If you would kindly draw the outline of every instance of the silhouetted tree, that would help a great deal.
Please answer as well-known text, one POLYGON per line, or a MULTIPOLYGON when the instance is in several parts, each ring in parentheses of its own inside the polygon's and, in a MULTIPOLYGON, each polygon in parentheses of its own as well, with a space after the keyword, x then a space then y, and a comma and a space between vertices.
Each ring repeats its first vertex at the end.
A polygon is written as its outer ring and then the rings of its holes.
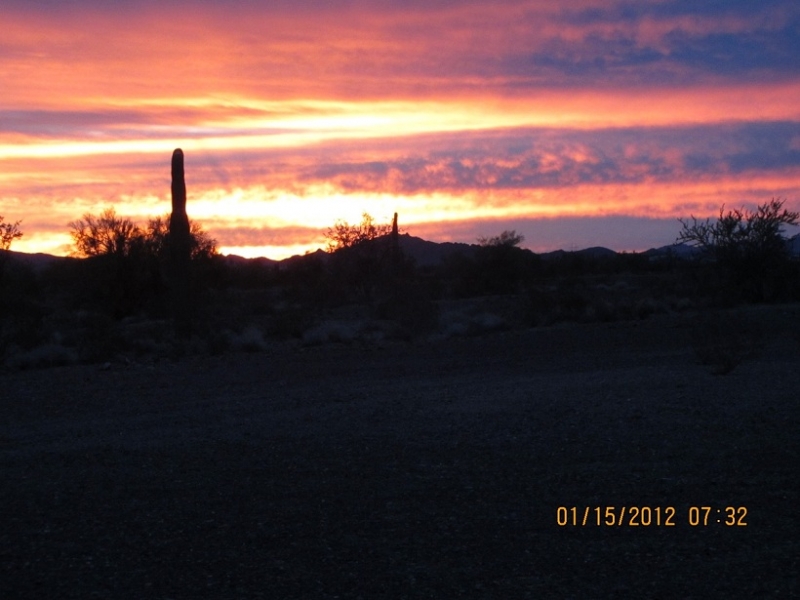
POLYGON ((9 250, 12 242, 17 239, 21 238, 23 234, 19 229, 20 220, 14 223, 5 223, 3 215, 0 215, 0 250, 5 251, 9 250))
POLYGON ((81 219, 69 223, 75 248, 73 255, 89 259, 85 267, 87 271, 85 290, 93 301, 116 317, 123 317, 140 309, 145 287, 146 276, 140 260, 144 246, 144 233, 131 219, 118 216, 113 208, 108 208, 99 215, 85 214, 81 219))
POLYGON ((480 246, 487 247, 515 247, 522 243, 525 239, 523 235, 518 233, 514 230, 505 230, 499 236, 489 237, 482 236, 477 239, 480 246))
MULTIPOLYGON (((160 257, 166 257, 168 252, 170 235, 169 230, 170 215, 157 217, 149 220, 145 233, 145 242, 148 253, 160 257)), ((190 231, 190 260, 208 260, 218 255, 217 241, 204 230, 200 224, 189 219, 190 231)))
POLYGON ((349 248, 377 238, 392 232, 392 225, 376 224, 373 217, 365 211, 362 216, 362 221, 358 224, 352 225, 343 220, 339 220, 326 232, 325 236, 328 241, 328 251, 333 252, 345 248, 349 248))
POLYGON ((154 307, 158 313, 165 309, 167 305, 157 308, 166 300, 165 293, 171 287, 174 297, 181 296, 180 308, 173 307, 174 314, 182 316, 190 315, 191 293, 189 289, 190 267, 195 268, 197 263, 207 263, 217 255, 216 241, 196 223, 190 223, 185 212, 185 186, 183 180, 181 152, 179 165, 173 165, 174 184, 178 211, 173 210, 173 215, 151 219, 144 230, 128 218, 119 217, 113 208, 106 209, 98 216, 86 213, 82 219, 69 223, 75 247, 74 255, 90 259, 86 267, 89 276, 88 293, 98 303, 118 318, 141 310, 145 307, 154 307), (177 235, 171 225, 176 213, 180 224, 177 235), (179 249, 176 256, 176 238, 179 249))
POLYGON ((8 255, 8 251, 13 241, 22 237, 23 233, 19 229, 20 220, 14 223, 5 223, 2 215, 0 215, 0 281, 2 281, 3 274, 8 255))
POLYGON ((333 227, 328 229, 326 236, 328 243, 328 252, 334 255, 331 259, 330 264, 334 286, 346 296, 354 290, 361 299, 371 300, 375 289, 389 274, 392 237, 392 225, 376 224, 374 218, 365 212, 360 223, 352 225, 342 220, 337 221, 333 227))
POLYGON ((524 236, 513 230, 506 230, 497 236, 478 238, 479 246, 475 254, 477 288, 481 293, 496 294, 507 294, 517 292, 520 284, 530 270, 535 259, 533 254, 518 247, 520 243, 524 240, 524 236))
MULTIPOLYGON (((117 216, 113 207, 103 211, 99 216, 85 214, 82 219, 69 223, 75 248, 74 254, 81 257, 87 257, 107 255, 126 256, 143 255, 160 259, 166 259, 169 249, 170 234, 169 229, 170 216, 166 215, 150 219, 145 229, 141 228, 130 219, 117 216)), ((216 241, 197 222, 189 221, 189 255, 192 260, 210 259, 218 254, 216 241)))
POLYGON ((676 241, 694 246, 703 251, 703 256, 712 258, 720 268, 724 269, 749 300, 769 300, 774 294, 773 287, 785 273, 789 258, 786 240, 783 235, 783 226, 796 226, 800 220, 800 214, 783 208, 785 200, 773 199, 761 205, 754 211, 735 209, 725 212, 724 205, 720 210, 718 219, 701 221, 692 216, 691 222, 680 220, 682 228, 676 241))
POLYGON ((695 246, 714 255, 716 259, 722 262, 737 262, 749 259, 770 259, 786 254, 785 239, 782 234, 783 225, 798 225, 800 213, 789 211, 783 208, 785 201, 774 199, 760 206, 753 212, 743 209, 734 209, 724 213, 724 206, 720 209, 719 218, 714 222, 709 219, 700 222, 692 216, 692 224, 680 219, 683 228, 679 234, 677 241, 695 246))
POLYGON ((72 231, 70 232, 75 246, 75 255, 83 257, 88 257, 105 255, 122 256, 128 256, 136 245, 141 244, 143 233, 140 228, 127 218, 118 217, 114 209, 110 208, 105 210, 98 216, 84 213, 83 218, 68 224, 72 231))

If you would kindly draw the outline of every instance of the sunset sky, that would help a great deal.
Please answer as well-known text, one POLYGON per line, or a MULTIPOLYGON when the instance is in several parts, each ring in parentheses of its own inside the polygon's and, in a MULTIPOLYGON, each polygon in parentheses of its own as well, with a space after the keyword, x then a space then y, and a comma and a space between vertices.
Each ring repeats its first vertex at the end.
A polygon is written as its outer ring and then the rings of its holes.
POLYGON ((170 153, 180 146, 186 155, 187 212, 216 238, 223 253, 281 258, 324 246, 324 231, 338 219, 357 222, 364 211, 386 223, 398 211, 402 230, 430 240, 471 242, 513 228, 526 236, 525 246, 537 251, 603 245, 618 250, 641 250, 674 242, 681 217, 715 215, 721 205, 751 207, 779 196, 794 210, 800 209, 800 4, 795 0, 564 0, 457 1, 453 0, 226 0, 3 0, 0 12, 0 213, 8 223, 20 220, 24 237, 13 245, 15 251, 70 253, 69 222, 110 207, 140 223, 170 211, 170 153))

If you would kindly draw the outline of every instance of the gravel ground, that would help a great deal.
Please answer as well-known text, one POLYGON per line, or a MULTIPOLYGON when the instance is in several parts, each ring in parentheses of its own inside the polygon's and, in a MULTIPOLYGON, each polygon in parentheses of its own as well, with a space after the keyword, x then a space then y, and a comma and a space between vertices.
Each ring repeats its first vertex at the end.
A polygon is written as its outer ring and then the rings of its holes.
POLYGON ((162 361, 77 366, 0 374, 0 463, 1 467, 0 598, 798 598, 798 341, 781 326, 797 309, 758 313, 768 323, 757 347, 727 376, 699 363, 691 344, 697 322, 685 316, 660 317, 641 322, 561 326, 425 343, 305 347, 282 342, 263 352, 162 361), (707 525, 691 526, 692 507, 712 506, 707 525), (626 506, 623 525, 596 525, 612 505, 616 516, 626 506), (747 526, 725 526, 727 506, 747 526), (649 527, 630 508, 651 506, 649 527), (558 525, 558 506, 569 522, 558 525))

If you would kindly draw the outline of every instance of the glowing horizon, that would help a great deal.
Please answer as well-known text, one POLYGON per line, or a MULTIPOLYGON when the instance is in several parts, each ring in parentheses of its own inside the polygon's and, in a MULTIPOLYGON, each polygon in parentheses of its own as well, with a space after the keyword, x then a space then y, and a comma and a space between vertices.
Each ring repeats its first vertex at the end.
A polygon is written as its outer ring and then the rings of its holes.
POLYGON ((531 249, 603 244, 618 250, 640 250, 674 241, 678 217, 715 215, 721 205, 751 206, 779 196, 794 210, 800 209, 800 78, 795 65, 800 46, 800 8, 786 0, 772 0, 759 6, 734 1, 725 7, 690 6, 677 0, 651 0, 636 5, 580 0, 563 9, 537 0, 512 0, 491 4, 377 0, 353 6, 231 1, 223 10, 210 1, 164 6, 136 0, 114 10, 95 0, 39 9, 19 0, 9 0, 0 12, 8 25, 0 62, 0 213, 8 223, 21 220, 24 237, 13 244, 15 251, 69 253, 68 222, 111 206, 140 223, 169 211, 169 163, 174 147, 186 152, 188 213, 216 238, 223 253, 280 258, 324 246, 324 231, 338 219, 356 222, 364 211, 385 222, 396 211, 408 233, 442 241, 465 241, 515 227, 531 249))

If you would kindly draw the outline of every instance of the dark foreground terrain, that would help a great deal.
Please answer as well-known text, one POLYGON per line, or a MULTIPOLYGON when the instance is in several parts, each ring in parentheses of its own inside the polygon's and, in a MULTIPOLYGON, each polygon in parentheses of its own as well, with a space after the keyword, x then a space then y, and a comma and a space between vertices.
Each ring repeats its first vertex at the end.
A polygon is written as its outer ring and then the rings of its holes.
POLYGON ((798 373, 800 346, 798 307, 776 307, 705 317, 674 315, 638 322, 560 326, 425 343, 307 347, 281 343, 263 352, 144 363, 116 363, 0 373, 0 510, 0 598, 786 598, 798 596, 798 373), (608 506, 628 510, 622 526, 596 526, 598 506, 604 522, 608 506), (630 507, 651 507, 649 527, 630 517, 630 507), (737 526, 726 526, 726 507, 734 507, 737 526), (557 524, 558 507, 567 507, 568 526, 557 524))

